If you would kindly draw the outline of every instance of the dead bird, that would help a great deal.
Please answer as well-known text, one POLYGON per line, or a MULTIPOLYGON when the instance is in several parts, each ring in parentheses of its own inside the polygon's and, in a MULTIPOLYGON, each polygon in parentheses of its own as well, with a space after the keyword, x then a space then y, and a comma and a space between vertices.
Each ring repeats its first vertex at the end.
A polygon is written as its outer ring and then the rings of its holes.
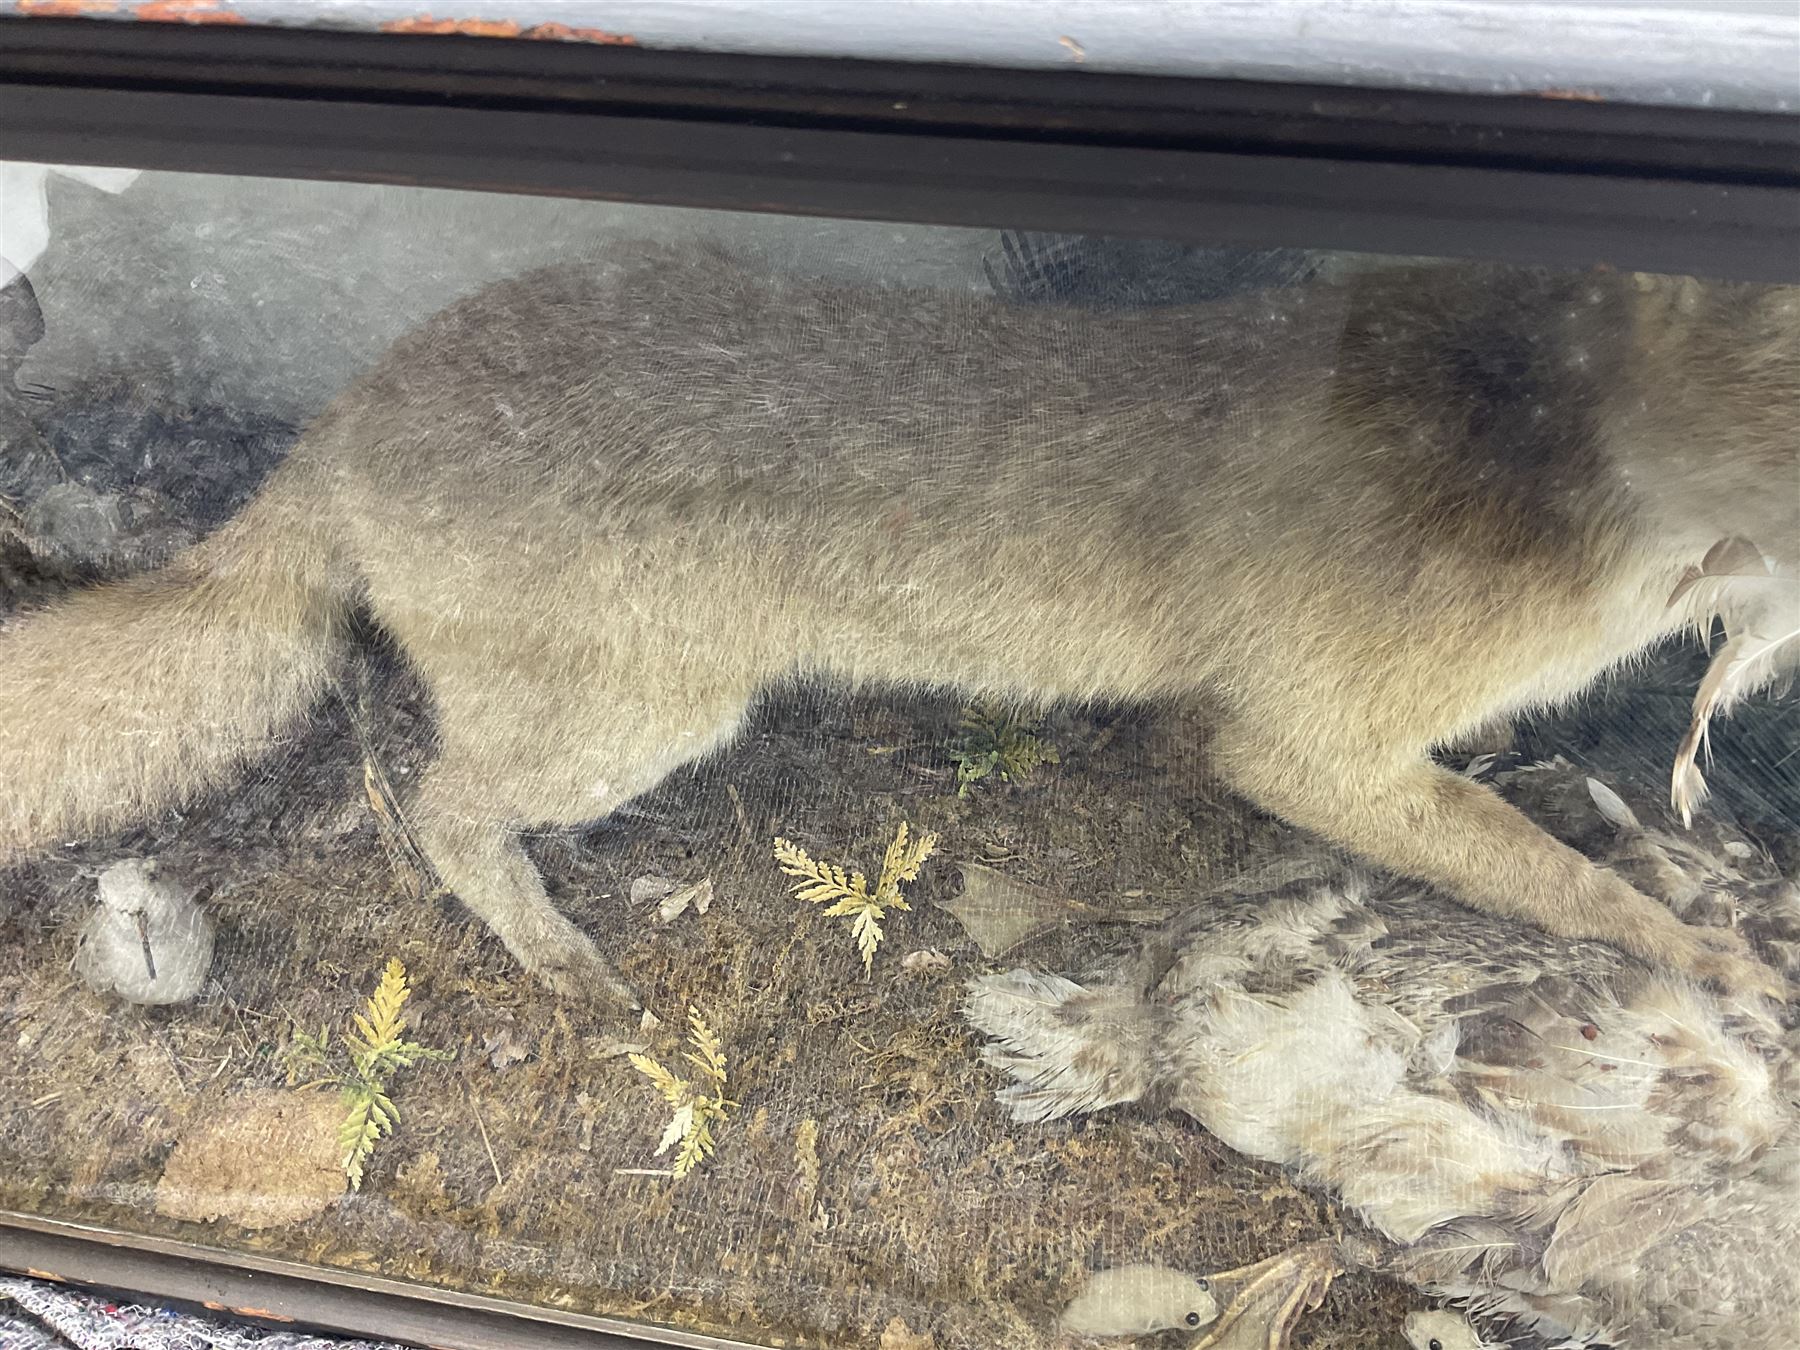
POLYGON ((1063 1329, 1079 1335, 1094 1337, 1149 1334, 1174 1329, 1194 1329, 1213 1324, 1220 1311, 1208 1278, 1191 1276, 1157 1264, 1141 1263, 1094 1272, 1080 1294, 1066 1307, 1059 1320, 1063 1329))
MULTIPOLYGON (((1012 1080, 998 1095, 1016 1120, 1032 1123, 1138 1101, 1182 1110, 1238 1152, 1295 1169, 1303 1181, 1332 1193, 1380 1235, 1386 1246, 1359 1261, 1565 1346, 1653 1346, 1660 1350, 1793 1350, 1800 1275, 1800 1036, 1750 1003, 1721 999, 1680 978, 1631 966, 1609 947, 1520 931, 1449 906, 1415 888, 1326 864, 1312 876, 1277 875, 1199 904, 1077 981, 1026 969, 981 977, 970 986, 968 1019, 991 1040, 984 1057, 1012 1080)), ((1616 824, 1616 799, 1566 764, 1500 771, 1505 792, 1563 830, 1641 856, 1650 832, 1616 824)), ((1272 1255, 1258 1303, 1220 1296, 1222 1325, 1236 1313, 1256 1345, 1278 1346, 1340 1250, 1272 1255)), ((1741 926, 1763 938, 1800 935, 1800 893, 1754 848, 1706 858, 1714 883, 1734 885, 1741 926)), ((1716 825, 1722 843, 1749 843, 1716 825)))
POLYGON ((1403 1327, 1403 1335, 1410 1350, 1505 1350, 1483 1339, 1462 1315, 1449 1310, 1441 1309, 1409 1313, 1403 1327))
POLYGON ((1312 1243, 1247 1267, 1195 1277, 1159 1264, 1143 1263, 1094 1272, 1082 1292, 1066 1308, 1059 1322, 1064 1330, 1091 1337, 1134 1335, 1184 1329, 1195 1332, 1189 1350, 1284 1350, 1290 1331, 1304 1313, 1316 1307, 1342 1267, 1333 1243, 1312 1243))
POLYGON ((130 1002, 145 1005, 166 1005, 188 1001, 201 990, 212 965, 216 927, 188 889, 158 875, 153 862, 134 859, 113 863, 98 878, 98 905, 82 927, 73 966, 82 981, 97 992, 114 994, 130 1002))
POLYGON ((599 819, 732 738, 759 692, 799 673, 908 686, 951 685, 1007 700, 1188 700, 1212 713, 1211 763, 1265 809, 1482 910, 1616 946, 1668 970, 1781 994, 1729 929, 1686 927, 1648 896, 1556 841, 1485 788, 1431 763, 1429 749, 1509 714, 1562 701, 1753 582, 1682 587, 1722 538, 1749 539, 1785 576, 1800 545, 1800 289, 1460 265, 1399 269, 1208 305, 1119 314, 757 274, 717 252, 645 249, 526 275, 453 305, 404 339, 332 404, 239 517, 156 573, 79 594, 0 637, 0 858, 188 800, 265 748, 325 692, 357 611, 385 630, 431 692, 441 751, 405 809, 434 869, 527 966, 564 994, 636 1002, 590 940, 555 909, 520 843, 526 829, 599 819))
MULTIPOLYGON (((1285 1346, 1292 1330, 1304 1313, 1315 1307, 1342 1266, 1335 1244, 1318 1242, 1243 1269, 1196 1277, 1156 1263, 1137 1264, 1096 1271, 1059 1319, 1062 1329, 1093 1338, 1142 1335, 1175 1330, 1193 1331, 1188 1350, 1268 1350, 1285 1346), (1230 1300, 1230 1317, 1222 1319, 1216 1292, 1230 1300)), ((1464 1316, 1446 1309, 1408 1314, 1402 1332, 1411 1350, 1500 1350, 1482 1339, 1464 1316)))

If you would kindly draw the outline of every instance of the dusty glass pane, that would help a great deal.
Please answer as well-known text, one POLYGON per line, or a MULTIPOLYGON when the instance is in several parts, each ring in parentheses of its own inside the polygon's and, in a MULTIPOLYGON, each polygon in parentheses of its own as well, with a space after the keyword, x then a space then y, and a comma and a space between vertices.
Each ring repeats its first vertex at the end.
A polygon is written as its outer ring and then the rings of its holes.
POLYGON ((1519 1346, 1789 1347, 1800 1286, 1800 1050, 1788 980, 1800 974, 1800 731, 1778 681, 1800 645, 1800 299, 1793 290, 1595 271, 1567 272, 165 175, 102 177, 5 165, 0 390, 0 1206, 761 1344, 984 1349, 1177 1331, 1201 1346, 1474 1344, 1472 1328, 1519 1346))

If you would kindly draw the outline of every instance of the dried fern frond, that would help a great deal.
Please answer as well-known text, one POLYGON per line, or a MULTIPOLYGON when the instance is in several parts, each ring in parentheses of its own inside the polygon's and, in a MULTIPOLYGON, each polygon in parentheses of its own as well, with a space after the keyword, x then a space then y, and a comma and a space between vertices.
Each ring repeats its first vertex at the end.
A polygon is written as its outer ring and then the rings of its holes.
POLYGON ((674 1178, 683 1178, 714 1153, 713 1124, 723 1122, 738 1104, 725 1096, 727 1064, 719 1037, 712 1031, 696 1007, 689 1006, 689 1039, 693 1049, 682 1056, 699 1070, 701 1081, 683 1080, 651 1056, 633 1052, 628 1061, 653 1084, 673 1110, 654 1153, 659 1157, 680 1146, 671 1170, 674 1178))
POLYGON ((361 1188, 365 1165, 379 1139, 393 1132, 401 1116, 389 1095, 389 1080, 395 1072, 421 1061, 450 1059, 450 1053, 402 1039, 407 1026, 403 1010, 410 993, 403 963, 391 958, 362 1012, 351 1014, 352 1030, 344 1034, 341 1054, 331 1043, 329 1028, 323 1027, 317 1037, 296 1029, 283 1053, 291 1085, 303 1070, 315 1072, 338 1085, 346 1112, 337 1133, 344 1170, 353 1190, 361 1188))
POLYGON ((1712 659, 1696 693, 1690 723, 1679 746, 1671 776, 1671 802, 1689 825, 1693 809, 1705 799, 1708 789, 1697 760, 1711 761, 1710 724, 1713 717, 1727 715, 1742 698, 1772 683, 1800 657, 1800 579, 1778 575, 1761 552, 1750 540, 1734 537, 1721 540, 1710 549, 1698 568, 1690 568, 1670 595, 1670 606, 1686 602, 1695 624, 1710 627, 1713 617, 1723 616, 1729 637, 1712 659))
POLYGON ((687 1085, 652 1057, 641 1053, 630 1053, 628 1057, 629 1062, 642 1073, 648 1077, 671 1106, 679 1107, 685 1102, 687 1085))
POLYGON ((852 934, 865 968, 865 978, 871 978, 873 958, 885 934, 881 925, 889 910, 909 911, 911 907, 899 890, 901 884, 915 880, 924 861, 935 851, 937 836, 929 832, 909 844, 909 827, 902 821, 885 853, 882 868, 872 893, 862 872, 850 873, 835 865, 817 862, 794 843, 778 836, 774 842, 774 855, 783 872, 800 880, 794 891, 796 898, 815 903, 832 902, 824 912, 827 917, 851 917, 852 934))
POLYGON ((716 1096, 723 1091, 726 1077, 726 1062, 719 1037, 710 1029, 697 1010, 690 1006, 689 1013, 690 1039, 696 1050, 684 1053, 684 1058, 697 1067, 705 1078, 712 1084, 716 1096))
POLYGON ((898 884, 915 880, 923 863, 935 849, 937 835, 928 833, 908 848, 909 826, 902 820, 885 854, 877 893, 891 895, 897 907, 908 908, 899 898, 898 884))
POLYGON ((782 837, 777 837, 774 842, 774 855, 783 872, 802 879, 804 884, 795 888, 795 898, 817 903, 828 899, 845 900, 869 898, 866 879, 861 872, 846 874, 845 869, 832 864, 815 862, 803 849, 782 837))
POLYGON ((338 1143, 343 1156, 343 1165, 352 1190, 360 1190, 366 1162, 379 1139, 392 1131, 399 1121, 399 1113, 386 1093, 371 1084, 345 1085, 342 1092, 347 1114, 338 1129, 338 1143))
POLYGON ((964 736, 947 751, 957 766, 958 797, 966 797, 975 784, 991 775, 1005 782, 1021 781, 1042 764, 1061 762, 1055 745, 1037 734, 1037 725, 996 704, 982 699, 964 708, 959 722, 964 736))

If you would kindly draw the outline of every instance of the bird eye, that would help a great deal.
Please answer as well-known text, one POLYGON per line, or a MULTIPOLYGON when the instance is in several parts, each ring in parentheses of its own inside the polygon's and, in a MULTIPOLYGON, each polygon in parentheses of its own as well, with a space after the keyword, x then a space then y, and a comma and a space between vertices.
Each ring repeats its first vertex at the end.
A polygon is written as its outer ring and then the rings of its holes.
POLYGON ((1204 1277, 1196 1278, 1197 1287, 1203 1292, 1210 1291, 1210 1281, 1204 1277))
POLYGON ((1185 1320, 1187 1325, 1191 1327, 1196 1327, 1200 1325, 1201 1319, 1200 1314, 1195 1311, 1190 1311, 1186 1316, 1185 1320))
POLYGON ((1440 1339, 1435 1337, 1430 1339, 1428 1346, 1428 1350, 1443 1350, 1443 1345, 1440 1339))

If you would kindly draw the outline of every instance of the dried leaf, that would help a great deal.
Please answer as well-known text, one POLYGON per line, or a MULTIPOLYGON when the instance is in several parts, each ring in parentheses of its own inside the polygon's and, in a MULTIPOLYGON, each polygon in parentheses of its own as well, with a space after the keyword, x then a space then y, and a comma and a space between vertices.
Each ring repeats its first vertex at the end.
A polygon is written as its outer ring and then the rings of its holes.
POLYGON ((938 904, 960 922, 986 958, 995 959, 1066 920, 1076 903, 1067 898, 1014 879, 994 869, 975 863, 958 863, 963 882, 962 895, 938 904))
POLYGON ((795 1141, 795 1173, 793 1187, 794 1208, 800 1218, 811 1220, 820 1182, 820 1160, 817 1150, 818 1122, 809 1117, 796 1128, 795 1141))
POLYGON ((708 878, 670 891, 659 903, 657 909, 658 919, 665 924, 671 923, 691 906, 703 915, 711 906, 713 895, 713 882, 708 878))
POLYGON ((395 815, 377 779, 375 766, 372 760, 365 760, 364 783, 366 801, 377 821, 378 829, 393 829, 395 825, 395 815))
POLYGON ((647 874, 637 878, 630 884, 629 895, 632 905, 642 905, 661 900, 680 888, 680 882, 653 874, 647 874))
POLYGON ((603 1059, 644 1053, 648 1047, 648 1042, 633 1042, 607 1036, 595 1042, 588 1048, 588 1056, 593 1059, 603 1059))
POLYGON ((488 1035, 483 1041, 483 1050, 494 1070, 504 1070, 527 1059, 529 1055, 528 1047, 518 1038, 514 1029, 508 1026, 488 1035))

